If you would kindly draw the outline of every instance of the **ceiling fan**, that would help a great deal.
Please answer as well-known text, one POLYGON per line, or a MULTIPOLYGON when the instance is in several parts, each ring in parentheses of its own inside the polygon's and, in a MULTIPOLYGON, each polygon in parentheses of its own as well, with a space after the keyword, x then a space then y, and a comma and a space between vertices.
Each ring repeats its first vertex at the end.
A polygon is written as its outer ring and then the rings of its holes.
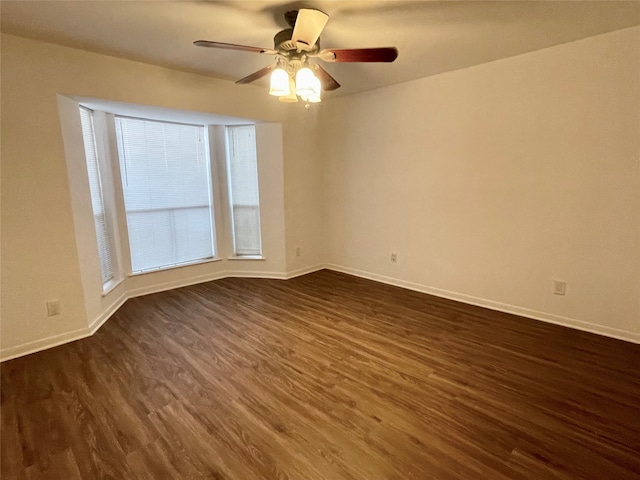
POLYGON ((329 91, 337 89, 341 86, 323 67, 316 63, 310 63, 308 59, 317 58, 326 62, 392 62, 398 57, 398 49, 393 47, 350 49, 320 49, 320 36, 330 16, 316 9, 301 9, 285 12, 285 20, 290 27, 277 33, 274 38, 274 48, 272 49, 203 40, 198 40, 193 43, 197 46, 276 55, 276 63, 261 69, 237 81, 236 84, 248 84, 271 73, 271 87, 269 93, 278 97, 282 102, 297 102, 299 96, 308 103, 320 102, 322 90, 329 91))

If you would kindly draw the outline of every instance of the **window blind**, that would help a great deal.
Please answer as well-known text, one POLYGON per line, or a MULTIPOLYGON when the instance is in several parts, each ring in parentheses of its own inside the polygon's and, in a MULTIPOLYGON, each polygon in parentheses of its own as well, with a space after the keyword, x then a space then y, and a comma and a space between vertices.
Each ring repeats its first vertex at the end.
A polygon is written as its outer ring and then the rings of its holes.
POLYGON ((116 116, 116 130, 132 265, 132 272, 139 272, 160 269, 214 257, 210 167, 206 148, 204 127, 116 116))
POLYGON ((234 248, 235 255, 242 256, 261 255, 261 241, 259 199, 255 128, 252 124, 248 126, 233 126, 227 127, 228 145, 229 188, 232 213, 234 248))
POLYGON ((88 173, 92 207, 94 219, 103 284, 114 278, 112 263, 113 258, 111 246, 108 235, 108 230, 103 198, 102 187, 100 177, 93 119, 93 112, 81 106, 80 111, 83 139, 88 173))

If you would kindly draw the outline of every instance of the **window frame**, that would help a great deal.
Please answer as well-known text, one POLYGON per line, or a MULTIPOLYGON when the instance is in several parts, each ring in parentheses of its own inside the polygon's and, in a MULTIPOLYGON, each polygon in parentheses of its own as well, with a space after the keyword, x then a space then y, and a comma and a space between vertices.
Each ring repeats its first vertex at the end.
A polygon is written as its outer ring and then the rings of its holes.
POLYGON ((225 125, 224 132, 225 144, 225 165, 226 173, 228 210, 230 217, 231 240, 232 254, 228 260, 265 260, 263 248, 262 229, 262 217, 260 195, 260 187, 258 166, 257 141, 257 130, 254 124, 239 124, 235 125, 225 125), (259 253, 249 254, 238 253, 237 248, 234 207, 231 165, 231 155, 232 149, 230 135, 230 131, 236 128, 241 128, 243 127, 252 127, 254 134, 254 140, 256 151, 255 167, 256 189, 256 194, 258 198, 257 210, 258 222, 258 233, 259 253))
POLYGON ((170 120, 149 118, 137 116, 114 113, 111 120, 113 141, 116 145, 112 160, 113 164, 117 165, 119 186, 118 190, 118 200, 121 219, 120 220, 126 234, 128 276, 132 277, 196 265, 220 261, 217 238, 218 232, 218 223, 216 219, 216 206, 215 191, 219 186, 214 175, 214 160, 210 143, 208 125, 170 120), (129 227, 127 217, 127 211, 125 199, 124 184, 121 168, 120 150, 118 146, 117 118, 129 119, 166 124, 180 125, 203 128, 202 136, 204 144, 204 156, 207 166, 209 212, 211 228, 210 235, 212 251, 212 256, 204 258, 157 267, 133 271, 129 227))
MULTIPOLYGON (((81 129, 83 126, 82 111, 88 112, 93 140, 93 146, 97 169, 99 194, 100 195, 104 219, 105 236, 104 240, 109 256, 108 260, 111 276, 106 279, 102 267, 103 261, 100 246, 98 229, 96 223, 96 214, 93 208, 93 204, 91 200, 91 207, 94 229, 96 237, 96 245, 100 269, 103 296, 107 294, 122 282, 123 278, 118 245, 118 237, 115 225, 115 218, 113 192, 111 188, 112 182, 112 174, 109 168, 109 156, 104 147, 105 136, 101 129, 96 127, 96 122, 101 123, 100 127, 105 128, 105 113, 91 109, 83 105, 78 104, 81 129)), ((84 139, 84 134, 82 132, 85 162, 87 169, 87 180, 89 180, 89 168, 84 139)), ((88 181, 89 190, 91 196, 91 182, 88 181)))

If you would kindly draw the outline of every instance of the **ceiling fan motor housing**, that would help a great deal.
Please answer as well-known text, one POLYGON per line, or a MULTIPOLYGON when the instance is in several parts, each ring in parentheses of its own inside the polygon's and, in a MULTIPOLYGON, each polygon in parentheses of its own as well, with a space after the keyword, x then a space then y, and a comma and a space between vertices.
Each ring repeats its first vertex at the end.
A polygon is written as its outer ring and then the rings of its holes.
MULTIPOLYGON (((277 33, 274 37, 274 48, 276 51, 285 53, 288 52, 297 51, 298 45, 292 41, 293 29, 289 28, 281 31, 277 33)), ((308 49, 308 53, 315 53, 320 50, 320 39, 318 39, 312 49, 308 49)))
POLYGON ((293 29, 289 28, 281 31, 277 33, 274 37, 274 49, 279 51, 283 50, 288 51, 296 49, 296 46, 291 40, 293 32, 293 29))

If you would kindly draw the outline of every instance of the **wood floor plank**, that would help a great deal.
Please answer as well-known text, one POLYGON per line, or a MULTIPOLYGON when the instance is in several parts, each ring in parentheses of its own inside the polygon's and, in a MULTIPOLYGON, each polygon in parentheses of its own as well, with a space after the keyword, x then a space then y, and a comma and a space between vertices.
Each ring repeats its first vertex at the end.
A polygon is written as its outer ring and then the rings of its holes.
POLYGON ((30 480, 48 480, 52 479, 81 480, 82 478, 75 457, 70 448, 65 450, 49 455, 44 464, 38 465, 33 465, 27 468, 27 478, 30 480))
POLYGON ((24 467, 24 461, 21 435, 15 401, 11 398, 7 398, 6 391, 2 391, 2 408, 0 414, 1 427, 0 450, 1 454, 0 459, 0 463, 1 469, 0 478, 10 478, 18 480, 26 480, 26 470, 24 467))
POLYGON ((291 280, 225 279, 129 300, 93 337, 1 364, 1 474, 3 479, 187 479, 264 480, 549 479, 640 479, 640 346, 393 287, 334 272, 322 271, 291 280))

